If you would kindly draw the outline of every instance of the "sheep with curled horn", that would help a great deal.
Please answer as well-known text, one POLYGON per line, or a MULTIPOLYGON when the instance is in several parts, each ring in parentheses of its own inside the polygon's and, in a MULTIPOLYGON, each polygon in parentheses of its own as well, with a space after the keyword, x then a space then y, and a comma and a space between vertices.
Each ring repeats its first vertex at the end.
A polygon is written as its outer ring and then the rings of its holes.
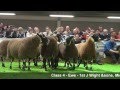
POLYGON ((66 66, 66 62, 68 67, 69 67, 69 63, 72 67, 71 60, 73 60, 73 68, 72 68, 74 71, 75 67, 75 63, 78 58, 78 51, 76 45, 75 47, 75 42, 73 36, 69 36, 66 40, 66 41, 65 45, 64 43, 60 43, 59 46, 59 53, 58 57, 65 60, 65 65, 63 66, 66 66))
POLYGON ((2 67, 5 67, 4 60, 6 59, 7 53, 7 46, 10 40, 3 40, 2 42, 1 40, 0 47, 0 55, 2 62, 2 67))
MULTIPOLYGON (((10 58, 11 59, 10 68, 11 70, 12 68, 12 63, 15 58, 20 60, 21 58, 23 61, 23 65, 22 69, 25 70, 25 63, 27 59, 28 61, 28 70, 30 70, 30 60, 35 58, 39 52, 39 48, 38 50, 40 43, 40 39, 39 34, 36 35, 31 37, 15 39, 11 40, 8 44, 7 49, 7 58, 10 58)), ((20 67, 20 62, 19 65, 20 67)))
POLYGON ((91 65, 90 70, 92 70, 92 66, 93 60, 97 59, 96 58, 96 54, 94 41, 92 37, 90 37, 85 41, 87 42, 77 44, 76 47, 77 47, 79 56, 81 60, 78 65, 78 68, 81 63, 83 60, 84 66, 87 70, 88 68, 88 63, 92 64, 91 65))

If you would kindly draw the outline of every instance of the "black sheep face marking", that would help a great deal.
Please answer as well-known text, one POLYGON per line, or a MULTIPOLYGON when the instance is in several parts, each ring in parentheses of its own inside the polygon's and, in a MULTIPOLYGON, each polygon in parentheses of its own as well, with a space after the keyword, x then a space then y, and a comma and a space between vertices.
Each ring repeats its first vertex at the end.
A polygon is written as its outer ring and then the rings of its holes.
POLYGON ((50 41, 44 34, 37 34, 41 39, 43 44, 46 45, 48 45, 50 41))
POLYGON ((74 39, 73 36, 71 36, 66 39, 66 44, 69 45, 72 43, 74 43, 74 39))
POLYGON ((60 34, 55 35, 57 36, 58 40, 59 43, 62 39, 60 34))
POLYGON ((48 45, 50 41, 47 37, 45 37, 42 39, 42 43, 45 45, 48 45))

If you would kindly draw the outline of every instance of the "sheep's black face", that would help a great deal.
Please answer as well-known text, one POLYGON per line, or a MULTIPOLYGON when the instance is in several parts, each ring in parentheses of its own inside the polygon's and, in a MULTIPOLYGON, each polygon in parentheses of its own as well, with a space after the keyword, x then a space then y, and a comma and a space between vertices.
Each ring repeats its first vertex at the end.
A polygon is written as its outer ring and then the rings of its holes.
POLYGON ((69 36, 66 40, 66 44, 69 45, 74 42, 74 40, 73 36, 69 36))
POLYGON ((62 39, 60 34, 55 35, 57 36, 58 40, 59 43, 61 40, 62 39))
POLYGON ((41 39, 43 44, 46 45, 48 45, 50 41, 44 34, 37 34, 41 39))
POLYGON ((42 39, 42 43, 45 45, 48 45, 50 41, 47 37, 45 37, 42 39))

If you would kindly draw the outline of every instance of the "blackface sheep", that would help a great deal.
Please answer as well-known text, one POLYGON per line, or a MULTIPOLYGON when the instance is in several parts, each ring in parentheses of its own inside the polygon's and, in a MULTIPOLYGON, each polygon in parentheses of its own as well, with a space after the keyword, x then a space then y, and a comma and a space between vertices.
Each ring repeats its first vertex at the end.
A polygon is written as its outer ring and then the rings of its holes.
POLYGON ((3 40, 0 44, 0 54, 2 62, 2 67, 5 67, 4 61, 7 55, 7 46, 10 40, 3 40))
POLYGON ((49 68, 51 65, 52 69, 54 69, 58 66, 56 65, 57 63, 56 58, 58 55, 58 49, 57 40, 52 36, 47 36, 47 37, 43 34, 42 34, 38 36, 42 37, 41 38, 42 42, 41 51, 41 55, 43 58, 43 66, 45 69, 46 70, 47 70, 46 65, 46 60, 48 60, 49 68))
MULTIPOLYGON (((36 35, 31 37, 23 38, 19 39, 21 38, 17 39, 14 39, 9 42, 7 48, 7 58, 10 58, 11 60, 10 68, 12 68, 12 63, 15 57, 16 58, 20 60, 21 58, 23 61, 23 70, 25 70, 25 62, 27 61, 24 61, 28 59, 28 70, 30 70, 30 59, 34 59, 37 55, 39 53, 39 49, 38 48, 40 44, 40 39, 39 34, 36 35)), ((19 62, 19 66, 20 68, 20 64, 19 62)))
POLYGON ((74 36, 71 36, 66 39, 66 43, 64 45, 63 43, 59 44, 59 53, 58 57, 65 60, 65 67, 67 62, 68 68, 70 63, 71 67, 72 66, 70 62, 70 60, 73 60, 73 69, 75 69, 75 63, 78 58, 78 51, 76 46, 75 45, 75 41, 73 37, 74 36))
POLYGON ((87 70, 88 68, 87 62, 88 63, 92 64, 91 65, 90 69, 92 70, 92 66, 93 60, 97 59, 96 58, 96 54, 94 40, 91 38, 93 37, 89 37, 85 43, 81 43, 77 45, 76 45, 78 50, 79 56, 81 60, 81 62, 79 62, 78 67, 80 65, 83 60, 84 64, 84 66, 87 70))

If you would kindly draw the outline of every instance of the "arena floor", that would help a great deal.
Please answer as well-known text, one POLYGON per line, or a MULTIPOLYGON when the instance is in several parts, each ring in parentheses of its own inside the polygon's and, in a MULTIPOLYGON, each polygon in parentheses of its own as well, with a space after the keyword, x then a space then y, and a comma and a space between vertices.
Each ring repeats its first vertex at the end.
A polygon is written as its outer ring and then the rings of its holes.
MULTIPOLYGON (((13 67, 12 71, 11 69, 9 69, 10 62, 5 62, 6 67, 3 68, 1 65, 1 61, 0 64, 0 79, 52 79, 71 78, 69 79, 75 78, 74 75, 75 74, 87 74, 87 73, 91 74, 89 73, 93 74, 98 73, 102 74, 103 73, 107 74, 108 73, 113 73, 111 74, 119 73, 120 75, 120 65, 118 64, 102 64, 104 65, 93 64, 93 71, 88 70, 84 70, 86 69, 84 68, 82 63, 80 66, 81 67, 78 67, 74 70, 68 70, 67 67, 63 67, 64 65, 64 63, 62 62, 59 63, 59 65, 58 69, 54 70, 53 70, 49 68, 48 67, 48 71, 45 71, 45 70, 41 68, 42 62, 39 62, 37 67, 32 64, 34 63, 31 63, 31 71, 27 71, 27 69, 26 67, 26 71, 23 71, 18 68, 18 62, 13 62, 13 67), (70 74, 69 78, 67 75, 67 77, 63 76, 65 77, 61 77, 61 74, 70 74)), ((81 77, 76 77, 79 79, 81 79, 81 77)))

